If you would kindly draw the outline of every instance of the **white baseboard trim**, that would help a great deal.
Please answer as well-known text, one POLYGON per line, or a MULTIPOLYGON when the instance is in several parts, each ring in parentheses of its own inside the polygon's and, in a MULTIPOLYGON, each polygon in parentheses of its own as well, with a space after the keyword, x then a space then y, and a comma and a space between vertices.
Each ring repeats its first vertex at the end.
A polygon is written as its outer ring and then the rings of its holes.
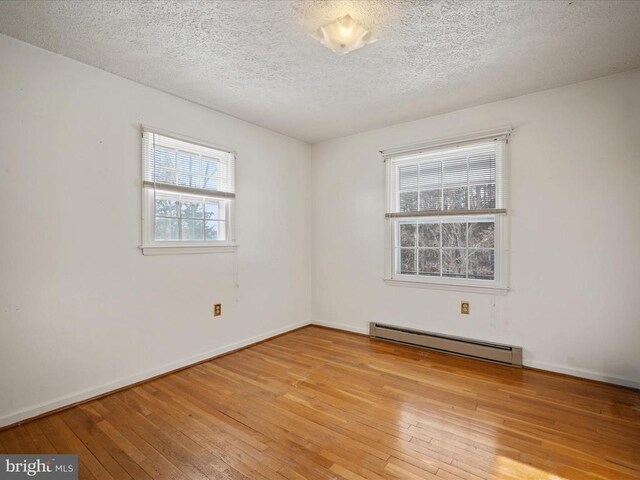
POLYGON ((28 419, 111 392, 166 373, 194 364, 267 339, 310 324, 309 320, 283 327, 237 342, 230 344, 174 362, 104 385, 54 399, 29 407, 7 415, 0 417, 0 428, 28 419))
POLYGON ((311 325, 323 326, 340 330, 348 331, 348 332, 364 334, 369 334, 369 329, 366 327, 355 327, 350 325, 337 323, 318 321, 312 321, 311 325))
MULTIPOLYGON (((640 389, 640 381, 637 381, 610 376, 600 373, 587 370, 534 360, 527 360, 526 357, 522 363, 526 366, 547 371, 565 374, 573 376, 633 388, 640 389)), ((315 325, 324 326, 355 333, 368 334, 368 328, 364 327, 356 327, 349 325, 338 323, 319 321, 314 320, 310 324, 315 325)))
POLYGON ((571 367, 535 360, 530 360, 524 359, 523 364, 526 366, 542 370, 570 375, 587 379, 638 389, 640 389, 640 381, 636 381, 607 375, 601 373, 583 369, 571 367))

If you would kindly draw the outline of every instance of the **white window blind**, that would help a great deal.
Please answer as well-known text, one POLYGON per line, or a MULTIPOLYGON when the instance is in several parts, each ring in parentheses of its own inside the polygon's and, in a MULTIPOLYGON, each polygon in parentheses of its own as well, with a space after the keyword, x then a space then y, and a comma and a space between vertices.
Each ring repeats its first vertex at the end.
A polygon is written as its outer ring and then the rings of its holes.
POLYGON ((440 148, 397 156, 390 159, 394 166, 391 180, 394 184, 396 195, 387 216, 398 217, 413 215, 425 216, 434 215, 455 215, 481 211, 489 213, 504 213, 506 202, 506 189, 504 183, 503 149, 506 138, 501 138, 471 144, 440 148))
POLYGON ((400 152, 383 153, 386 161, 388 206, 386 215, 388 226, 387 279, 440 283, 502 287, 505 282, 505 258, 507 197, 506 154, 507 134, 492 137, 400 152))
POLYGON ((170 191, 185 193, 205 194, 210 197, 229 198, 235 198, 234 171, 234 155, 230 152, 209 147, 159 134, 148 130, 143 130, 143 143, 144 177, 145 185, 170 191))
POLYGON ((232 207, 235 196, 235 170, 234 153, 197 142, 143 128, 142 135, 143 181, 144 204, 143 247, 164 246, 221 246, 230 244, 232 207))

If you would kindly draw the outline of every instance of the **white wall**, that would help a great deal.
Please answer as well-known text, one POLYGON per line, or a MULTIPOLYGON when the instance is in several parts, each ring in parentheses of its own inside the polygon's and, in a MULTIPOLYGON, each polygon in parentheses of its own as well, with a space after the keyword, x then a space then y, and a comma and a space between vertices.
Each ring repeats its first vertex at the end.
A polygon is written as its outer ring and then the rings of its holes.
POLYGON ((0 35, 0 339, 0 426, 149 376, 304 323, 310 320, 310 150, 309 145, 0 35), (139 122, 237 149, 237 196, 239 288, 236 301, 233 254, 143 256, 137 248, 141 241, 141 179, 139 122), (212 318, 212 304, 223 304, 223 317, 212 318))
POLYGON ((523 346, 526 365, 640 387, 640 70, 621 74, 316 144, 312 149, 313 227, 313 287, 312 320, 357 331, 365 331, 370 320, 523 346), (383 283, 385 193, 381 149, 509 125, 516 127, 510 143, 511 193, 511 293, 500 296, 389 286, 383 283), (471 301, 471 315, 459 315, 460 300, 471 301))

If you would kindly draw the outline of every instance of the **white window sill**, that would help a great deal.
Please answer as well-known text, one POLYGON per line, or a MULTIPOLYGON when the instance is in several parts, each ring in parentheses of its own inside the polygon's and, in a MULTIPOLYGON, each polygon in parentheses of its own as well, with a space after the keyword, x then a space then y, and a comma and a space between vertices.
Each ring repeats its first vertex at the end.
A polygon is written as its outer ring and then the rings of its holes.
POLYGON ((163 255, 190 254, 230 253, 236 251, 238 245, 172 245, 170 246, 154 245, 148 246, 139 246, 144 256, 163 255))
POLYGON ((385 278, 384 281, 386 285, 419 288, 434 289, 452 291, 489 294, 498 295, 506 295, 510 289, 506 287, 487 286, 446 283, 433 282, 417 280, 409 280, 389 278, 385 278))

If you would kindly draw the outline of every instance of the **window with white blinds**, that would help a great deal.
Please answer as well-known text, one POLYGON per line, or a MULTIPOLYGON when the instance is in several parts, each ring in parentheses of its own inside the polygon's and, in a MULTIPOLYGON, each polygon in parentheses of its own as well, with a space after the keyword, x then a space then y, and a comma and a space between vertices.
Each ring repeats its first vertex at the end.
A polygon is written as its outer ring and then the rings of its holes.
POLYGON ((403 151, 383 152, 386 164, 388 205, 386 216, 387 222, 387 280, 414 282, 506 289, 506 215, 507 211, 506 156, 507 132, 493 136, 403 151))
POLYGON ((235 198, 234 156, 232 152, 213 147, 200 142, 143 128, 142 135, 143 183, 143 247, 200 246, 226 246, 231 244, 231 222, 233 202, 235 198))

